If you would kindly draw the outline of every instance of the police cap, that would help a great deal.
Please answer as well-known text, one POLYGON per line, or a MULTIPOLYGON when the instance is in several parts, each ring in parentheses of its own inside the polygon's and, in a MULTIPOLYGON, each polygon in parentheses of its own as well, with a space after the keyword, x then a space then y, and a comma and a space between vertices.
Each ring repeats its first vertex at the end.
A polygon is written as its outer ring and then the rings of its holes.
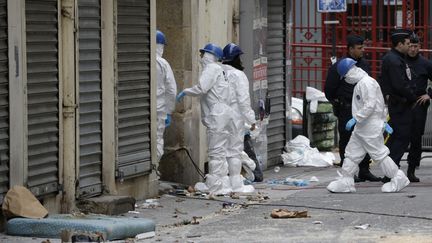
POLYGON ((415 34, 417 33, 413 32, 412 33, 410 37, 410 42, 416 44, 420 42, 419 37, 415 34))
POLYGON ((347 45, 353 47, 351 46, 358 45, 363 45, 364 39, 364 38, 358 35, 351 35, 347 36, 347 45))
POLYGON ((404 41, 403 40, 405 39, 410 38, 411 32, 410 30, 404 29, 396 29, 392 32, 391 37, 392 42, 404 41))

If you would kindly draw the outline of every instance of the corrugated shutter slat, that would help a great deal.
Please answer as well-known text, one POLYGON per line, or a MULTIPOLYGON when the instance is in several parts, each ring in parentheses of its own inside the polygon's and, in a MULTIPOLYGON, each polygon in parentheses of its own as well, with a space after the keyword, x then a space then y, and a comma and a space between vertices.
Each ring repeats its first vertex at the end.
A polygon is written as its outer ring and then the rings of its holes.
POLYGON ((78 0, 79 29, 79 103, 80 158, 79 187, 77 193, 77 197, 81 198, 99 195, 102 193, 102 102, 101 79, 101 5, 100 0, 78 0))
POLYGON ((0 204, 3 200, 3 198, 9 187, 9 90, 8 53, 8 39, 7 4, 7 0, 0 0, 0 204))
POLYGON ((144 174, 150 172, 150 5, 149 0, 142 1, 124 0, 118 0, 118 11, 117 28, 118 33, 117 40, 118 80, 118 168, 117 177, 130 177, 144 174))
POLYGON ((57 17, 58 11, 57 4, 57 0, 26 0, 25 4, 26 22, 27 57, 28 125, 28 173, 27 184, 30 190, 37 196, 55 192, 58 190, 58 172, 59 152, 59 89, 58 66, 58 22, 57 17))
POLYGON ((286 111, 287 107, 286 103, 287 89, 286 85, 285 56, 286 51, 285 47, 286 39, 286 32, 285 28, 286 24, 286 19, 285 0, 273 0, 268 2, 268 35, 267 42, 268 64, 267 76, 268 82, 268 93, 271 100, 271 106, 270 121, 267 129, 268 145, 267 149, 268 155, 268 165, 272 165, 279 164, 281 160, 280 156, 286 143, 286 134, 287 124, 286 111))

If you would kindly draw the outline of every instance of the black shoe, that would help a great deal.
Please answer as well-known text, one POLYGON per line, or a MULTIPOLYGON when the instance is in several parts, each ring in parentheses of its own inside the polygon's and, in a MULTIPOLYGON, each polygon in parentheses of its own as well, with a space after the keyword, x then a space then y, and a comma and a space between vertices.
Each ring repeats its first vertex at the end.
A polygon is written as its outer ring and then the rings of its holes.
POLYGON ((359 177, 355 175, 354 177, 354 181, 355 183, 364 182, 365 180, 364 179, 360 179, 359 177))
POLYGON ((383 182, 381 183, 386 183, 391 181, 391 179, 389 177, 385 176, 384 176, 381 181, 383 182))
POLYGON ((358 176, 360 180, 361 179, 365 181, 369 181, 373 182, 382 181, 382 178, 378 177, 377 177, 370 172, 369 170, 364 170, 366 171, 361 171, 358 176))
POLYGON ((420 182, 419 178, 415 176, 415 167, 408 167, 407 174, 407 176, 411 183, 412 182, 420 182))

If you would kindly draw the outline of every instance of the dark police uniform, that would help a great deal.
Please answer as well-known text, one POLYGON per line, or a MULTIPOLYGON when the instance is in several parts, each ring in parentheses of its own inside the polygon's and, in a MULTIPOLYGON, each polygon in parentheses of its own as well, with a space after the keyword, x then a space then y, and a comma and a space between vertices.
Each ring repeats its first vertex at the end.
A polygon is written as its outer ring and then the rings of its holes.
MULTIPOLYGON (((398 166, 403 155, 409 145, 412 119, 412 108, 417 98, 414 92, 415 84, 411 79, 411 71, 406 61, 406 56, 395 49, 393 47, 383 58, 381 69, 381 76, 380 83, 382 91, 387 103, 390 117, 389 125, 395 130, 386 144, 390 151, 390 156, 398 166)), ((407 33, 407 37, 409 38, 409 33, 407 33)))
MULTIPOLYGON (((412 176, 416 166, 419 166, 421 158, 422 148, 422 136, 424 132, 427 115, 427 111, 430 102, 429 101, 424 104, 417 104, 412 110, 412 119, 410 146, 408 158, 408 163, 411 168, 412 172, 411 176, 412 176)), ((411 69, 412 81, 415 87, 414 92, 417 98, 427 93, 432 98, 432 91, 430 88, 427 90, 428 79, 432 81, 432 63, 419 54, 414 57, 407 56, 407 62, 411 69)))

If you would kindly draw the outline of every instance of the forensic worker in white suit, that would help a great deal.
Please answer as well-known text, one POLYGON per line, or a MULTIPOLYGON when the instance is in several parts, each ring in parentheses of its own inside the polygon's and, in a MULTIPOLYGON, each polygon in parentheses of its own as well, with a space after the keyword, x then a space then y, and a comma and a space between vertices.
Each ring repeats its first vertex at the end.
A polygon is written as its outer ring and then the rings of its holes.
POLYGON ((157 30, 156 35, 156 54, 157 86, 157 152, 157 156, 158 162, 163 155, 164 149, 164 144, 163 135, 166 127, 170 126, 171 122, 171 115, 175 108, 175 103, 177 90, 176 83, 170 64, 162 57, 164 49, 166 42, 165 35, 161 31, 157 30))
POLYGON ((352 103, 352 114, 353 118, 347 122, 346 129, 350 130, 355 126, 345 151, 345 160, 339 178, 328 185, 327 188, 330 192, 355 192, 354 181, 353 177, 358 171, 358 166, 367 152, 375 162, 379 164, 385 176, 391 178, 390 182, 385 183, 382 187, 382 192, 397 192, 403 189, 409 184, 409 180, 388 155, 390 150, 385 146, 383 133, 385 129, 388 133, 392 133, 392 128, 386 123, 387 111, 379 84, 363 70, 355 65, 356 61, 350 58, 345 58, 338 63, 337 70, 341 78, 345 76, 345 81, 355 85, 352 103))
POLYGON ((230 89, 228 80, 220 62, 222 55, 222 48, 212 43, 208 43, 204 48, 200 49, 201 63, 203 70, 196 85, 190 88, 185 89, 177 95, 177 101, 181 101, 184 96, 200 97, 201 113, 201 119, 202 123, 207 129, 208 157, 209 172, 206 176, 205 180, 205 184, 211 194, 227 194, 232 192, 230 181, 228 177, 228 165, 226 157, 228 136, 233 131, 230 131, 230 125, 233 121, 232 117, 233 111, 229 105, 231 100, 230 95, 230 89))

